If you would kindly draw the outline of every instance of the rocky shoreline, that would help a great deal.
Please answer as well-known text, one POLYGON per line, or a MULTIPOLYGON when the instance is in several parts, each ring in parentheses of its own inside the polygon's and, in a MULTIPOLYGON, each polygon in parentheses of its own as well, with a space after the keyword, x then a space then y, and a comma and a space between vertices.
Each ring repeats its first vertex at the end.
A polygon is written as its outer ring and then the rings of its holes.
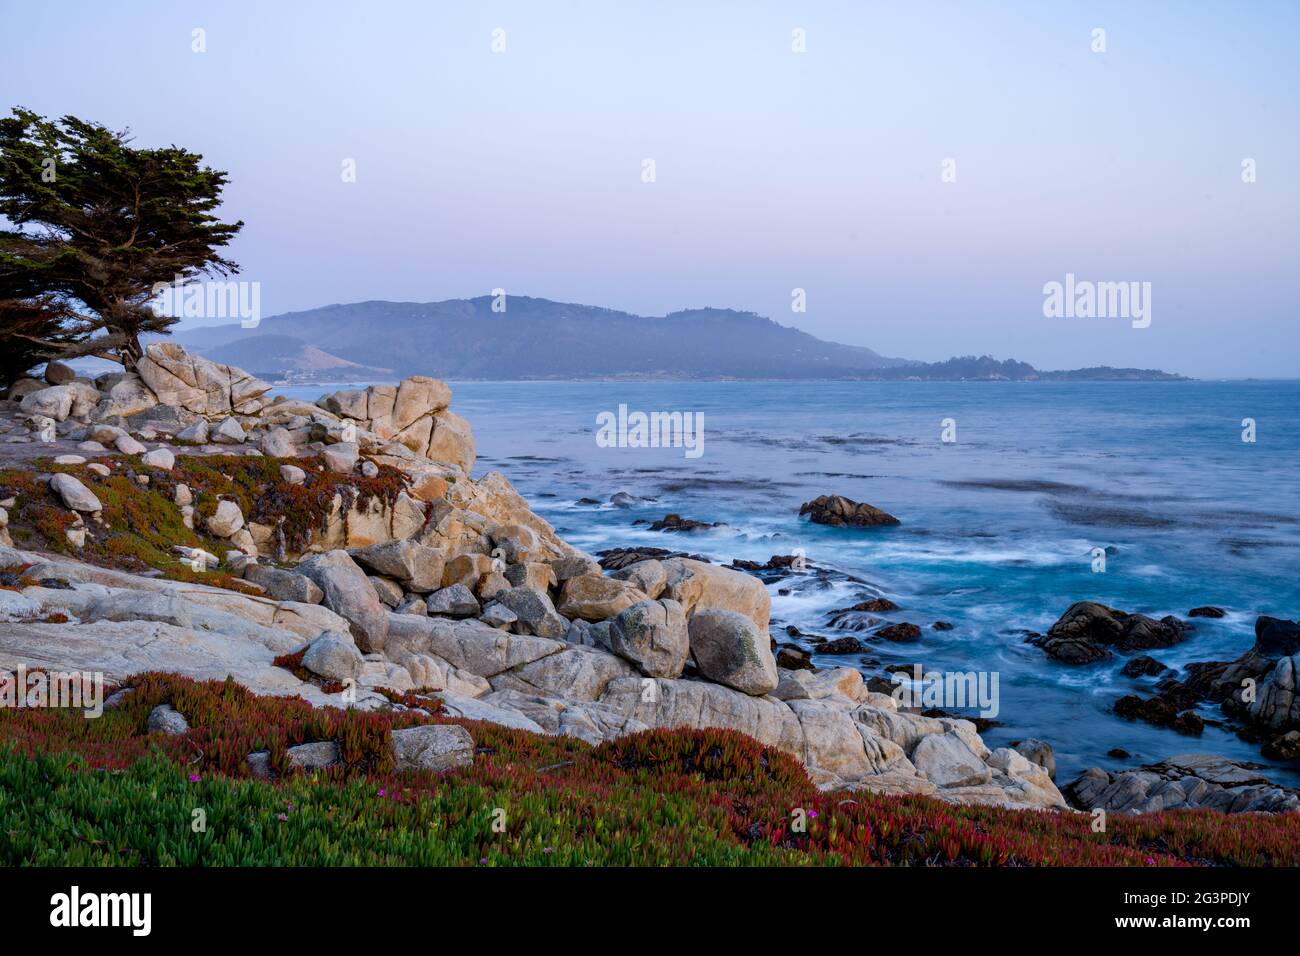
MULTIPOLYGON (((84 380, 58 364, 10 389, 0 426, 0 669, 99 670, 115 683, 149 670, 236 681, 258 694, 300 696, 316 705, 399 710, 435 700, 445 715, 597 743, 649 728, 714 727, 738 731, 800 759, 819 788, 928 796, 956 804, 1055 810, 1104 808, 1129 811, 1203 805, 1226 811, 1298 809, 1296 793, 1272 786, 1252 768, 1201 755, 1175 757, 1144 771, 1090 770, 1060 791, 1051 776, 1051 749, 1037 740, 990 750, 972 720, 900 707, 889 683, 852 667, 814 668, 807 654, 864 651, 859 633, 905 645, 923 625, 879 618, 898 609, 873 594, 829 617, 826 627, 847 633, 827 641, 772 641, 768 588, 794 572, 791 555, 761 565, 721 567, 682 552, 586 555, 561 539, 495 470, 474 481, 475 445, 470 425, 452 411, 447 384, 425 377, 327 396, 315 404, 268 398, 269 385, 240 370, 190 355, 173 342, 150 345, 136 372, 84 380), (175 532, 137 547, 132 509, 149 506, 152 521, 175 532), (133 489, 140 502, 123 502, 123 488, 133 489)), ((1248 725, 1270 728, 1269 747, 1300 741, 1293 685, 1298 647, 1279 622, 1264 627, 1255 649, 1239 662, 1199 670, 1192 691, 1248 725), (1256 681, 1259 695, 1243 701, 1239 678, 1256 681)), ((1171 645, 1185 633, 1182 623, 1075 604, 1041 642, 1046 653, 1085 661, 1171 645)), ((828 497, 809 504, 814 521, 859 527, 898 521, 870 506, 828 497)), ((328 766, 330 741, 302 760, 328 766)), ((442 744, 411 744, 412 752, 437 754, 442 744)), ((450 767, 468 750, 447 743, 450 767)), ((690 530, 680 518, 664 530, 690 530)))

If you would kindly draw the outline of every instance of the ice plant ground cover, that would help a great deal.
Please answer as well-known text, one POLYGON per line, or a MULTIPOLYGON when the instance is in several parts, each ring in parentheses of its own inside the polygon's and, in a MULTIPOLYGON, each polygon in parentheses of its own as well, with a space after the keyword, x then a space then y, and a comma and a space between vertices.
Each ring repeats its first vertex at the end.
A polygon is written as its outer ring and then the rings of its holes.
POLYGON ((392 729, 440 720, 414 711, 373 713, 314 708, 298 699, 258 697, 232 682, 202 682, 150 673, 131 679, 132 694, 97 721, 60 710, 20 710, 0 714, 0 863, 8 865, 847 865, 1294 865, 1300 861, 1300 817, 1294 814, 1225 816, 1204 811, 1178 811, 1134 817, 1110 814, 1104 832, 1094 832, 1091 815, 954 807, 926 798, 818 792, 795 759, 736 733, 710 730, 653 730, 594 747, 572 738, 551 737, 465 720, 477 748, 472 767, 443 774, 393 772, 387 743, 392 729), (344 765, 308 774, 285 772, 287 747, 314 740, 336 740, 344 765), (191 730, 175 737, 145 731, 150 711, 168 701, 189 718, 191 730), (243 757, 267 749, 277 781, 250 778, 243 757))
POLYGON ((103 455, 80 464, 61 464, 49 458, 36 458, 29 467, 0 468, 0 499, 14 497, 19 502, 9 520, 16 543, 57 553, 75 553, 82 559, 129 572, 158 569, 167 577, 249 592, 241 580, 219 570, 197 574, 175 556, 175 547, 223 550, 220 540, 185 525, 175 502, 176 487, 183 484, 192 493, 196 515, 203 520, 212 515, 222 498, 236 502, 243 514, 254 520, 266 514, 275 517, 289 546, 300 546, 328 523, 333 498, 345 488, 350 501, 363 504, 376 499, 391 504, 404 485, 400 471, 380 465, 375 476, 339 475, 321 467, 319 458, 294 458, 306 475, 301 485, 284 481, 278 469, 287 461, 269 456, 178 455, 172 470, 152 469, 142 466, 139 456, 103 455), (66 473, 90 484, 103 505, 103 522, 91 525, 84 548, 72 549, 65 536, 76 516, 51 501, 37 475, 66 473), (91 463, 118 469, 101 479, 89 470, 91 463), (150 484, 142 486, 136 478, 147 474, 150 484))

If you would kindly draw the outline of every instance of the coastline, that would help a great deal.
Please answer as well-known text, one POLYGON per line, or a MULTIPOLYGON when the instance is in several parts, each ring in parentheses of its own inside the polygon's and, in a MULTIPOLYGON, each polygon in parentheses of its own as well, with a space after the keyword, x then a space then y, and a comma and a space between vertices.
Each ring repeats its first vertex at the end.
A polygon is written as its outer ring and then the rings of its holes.
MULTIPOLYGON (((444 488, 442 494, 450 493, 447 488, 464 488, 464 494, 469 494, 471 498, 456 498, 466 517, 458 519, 459 524, 438 525, 439 562, 451 561, 455 554, 455 562, 468 561, 467 568, 474 568, 470 577, 471 594, 487 587, 506 588, 508 583, 497 574, 478 567, 482 551, 478 555, 455 552, 465 544, 455 545, 452 541, 470 541, 485 534, 499 543, 513 533, 491 528, 491 524, 478 525, 481 529, 468 538, 460 537, 465 531, 453 531, 481 510, 484 514, 503 514, 502 507, 510 509, 510 522, 525 522, 534 530, 528 533, 555 536, 546 538, 552 551, 550 571, 543 570, 542 564, 535 566, 525 558, 511 565, 520 577, 512 587, 542 594, 550 593, 556 607, 563 614, 553 620, 544 614, 520 633, 553 642, 563 635, 565 644, 546 645, 551 650, 574 644, 589 649, 578 654, 578 657, 590 657, 616 674, 627 672, 627 663, 619 663, 619 657, 610 655, 610 637, 603 630, 585 631, 573 615, 578 605, 564 578, 555 579, 560 565, 553 562, 568 560, 564 556, 574 543, 591 553, 604 553, 608 557, 607 550, 590 546, 595 525, 585 531, 564 526, 589 513, 602 518, 607 524, 601 529, 601 536, 609 532, 628 539, 634 547, 642 549, 651 541, 666 545, 670 536, 672 548, 689 541, 689 550, 685 552, 691 555, 699 546, 708 545, 706 550, 731 550, 724 562, 731 564, 731 568, 723 568, 723 561, 695 562, 692 558, 666 553, 646 556, 646 567, 677 567, 687 576, 722 574, 726 582, 719 593, 732 593, 744 580, 749 582, 740 590, 749 594, 742 606, 755 624, 759 625, 766 641, 769 623, 773 623, 778 636, 782 629, 797 641, 783 641, 778 637, 773 649, 764 648, 764 653, 779 653, 786 666, 774 666, 776 683, 789 682, 789 688, 782 692, 788 704, 771 711, 762 701, 767 690, 750 697, 749 710, 735 710, 744 695, 717 711, 714 719, 722 719, 722 714, 732 714, 727 720, 739 722, 730 725, 749 734, 757 734, 760 741, 799 752, 821 787, 863 786, 863 779, 895 780, 892 774, 901 774, 901 778, 888 785, 905 787, 904 792, 932 793, 945 799, 997 800, 1012 806, 1026 802, 1033 804, 1044 800, 1047 805, 1066 806, 1057 788, 1044 779, 1031 784, 1017 775, 1025 773, 1016 748, 1032 739, 1036 753, 1052 754, 1053 767, 1061 763, 1062 780, 1073 779, 1076 771, 1097 768, 1097 774, 1116 769, 1095 761, 1078 766, 1078 756, 1072 753, 1070 736, 1044 731, 1035 720, 1043 712, 1021 709, 1024 697, 1017 694, 1027 688, 1029 693, 1035 693, 1035 676, 1053 669, 1038 649, 1026 644, 1023 625, 1010 618, 1006 623, 1014 631, 1022 628, 1014 644, 1004 642, 1002 657, 987 658, 988 646, 971 640, 972 619, 938 609, 943 602, 934 596, 920 600, 919 595, 933 588, 933 579, 919 573, 910 588, 897 587, 897 578, 892 585, 873 579, 885 572, 885 576, 894 576, 888 571, 888 562, 878 568, 876 574, 835 570, 838 554, 853 555, 855 545, 906 545, 907 540, 935 541, 936 528, 913 514, 917 506, 911 507, 897 526, 879 531, 862 529, 823 528, 815 532, 811 525, 801 524, 792 510, 787 518, 780 519, 780 526, 788 529, 784 536, 775 528, 737 528, 735 524, 723 523, 722 528, 710 527, 703 536, 683 535, 637 527, 641 519, 632 517, 646 512, 663 511, 659 496, 628 496, 628 501, 580 502, 568 506, 555 496, 555 489, 562 488, 565 480, 582 486, 601 473, 601 468, 585 469, 580 459, 528 454, 528 442, 520 442, 516 429, 503 428, 494 433, 493 441, 501 442, 515 453, 506 457, 511 475, 524 490, 525 498, 511 497, 514 491, 491 471, 473 483, 448 485, 458 472, 468 482, 468 472, 483 473, 476 467, 476 461, 495 466, 494 455, 485 454, 480 458, 462 419, 446 410, 450 401, 448 386, 428 378, 403 381, 399 389, 385 389, 381 385, 359 392, 339 392, 321 400, 317 405, 272 396, 272 390, 264 384, 256 385, 263 397, 257 399, 257 407, 244 410, 242 428, 252 428, 255 434, 264 434, 260 440, 264 444, 274 437, 272 433, 288 428, 285 436, 276 438, 276 450, 298 446, 305 441, 328 460, 332 471, 336 464, 346 474, 361 466, 357 453, 361 450, 347 439, 347 415, 360 414, 363 418, 353 419, 360 434, 369 434, 369 429, 380 428, 380 420, 367 417, 377 413, 368 411, 382 395, 403 394, 414 388, 422 395, 421 402, 430 403, 433 410, 424 414, 431 416, 435 441, 427 449, 415 454, 392 441, 383 444, 382 438, 367 438, 369 450, 365 466, 371 471, 398 464, 409 476, 428 471, 429 481, 421 477, 421 486, 428 485, 430 490, 444 488), (905 663, 920 663, 922 671, 988 670, 994 658, 998 664, 995 670, 1006 670, 1014 658, 1021 658, 1021 669, 1009 672, 1001 683, 1010 697, 1004 701, 1005 714, 1014 714, 1014 724, 971 722, 965 710, 948 708, 932 709, 935 713, 927 715, 922 710, 899 710, 888 683, 880 683, 886 673, 906 669, 905 663), (871 708, 907 716, 904 726, 914 727, 891 745, 905 748, 886 756, 884 765, 861 766, 862 756, 845 756, 841 749, 848 740, 859 740, 855 731, 852 737, 844 735, 853 729, 852 721, 832 732, 815 750, 810 722, 826 719, 834 723, 844 717, 836 708, 871 708), (780 549, 790 538, 806 537, 811 542, 821 542, 807 552, 808 575, 790 575, 788 567, 772 567, 772 554, 790 554, 780 549), (958 734, 952 745, 957 752, 944 755, 912 753, 920 739, 930 739, 930 735, 958 734), (814 598, 813 614, 823 618, 817 625, 819 633, 792 622, 791 607, 797 607, 805 598, 814 598), (529 485, 544 489, 536 495, 537 509, 555 519, 555 530, 552 525, 534 516, 525 499, 529 497, 529 485), (951 761, 976 760, 978 763, 967 777, 949 777, 951 761), (849 610, 848 618, 826 620, 826 613, 837 606, 849 610), (842 702, 825 712, 826 704, 813 705, 811 702, 828 700, 828 696, 842 702), (428 458, 435 452, 441 458, 450 455, 451 467, 428 458), (816 676, 816 690, 805 683, 805 671, 816 676), (438 427, 446 427, 449 438, 439 438, 438 427), (828 650, 827 640, 845 647, 828 650), (815 663, 819 670, 809 671, 804 663, 815 663), (901 599, 893 602, 884 600, 888 593, 901 599), (862 606, 863 602, 881 602, 881 606, 862 606), (952 656, 965 648, 966 658, 952 656), (934 790, 935 780, 941 780, 940 790, 934 790), (1022 796, 1010 796, 1009 787, 1022 796), (989 735, 989 744, 985 745, 982 736, 989 735), (1047 747, 1040 743, 1041 739, 1049 739, 1047 747), (791 712, 799 719, 792 724, 791 712), (794 744, 793 740, 805 740, 803 744, 794 744), (494 577, 499 583, 488 584, 494 577), (590 505, 599 505, 593 512, 590 505), (833 606, 827 606, 827 601, 833 601, 833 606), (975 754, 975 758, 961 754, 975 754), (775 574, 767 574, 767 572, 775 572, 775 574), (995 763, 987 763, 987 761, 995 761, 995 763)), ((751 480, 734 481, 718 471, 719 459, 707 459, 706 468, 682 459, 677 460, 677 467, 662 473, 655 467, 655 481, 664 481, 664 490, 703 502, 717 502, 723 499, 716 497, 719 488, 728 489, 728 500, 732 507, 740 507, 738 514, 745 516, 758 514, 753 507, 761 498, 750 496, 756 487, 751 480), (686 481, 677 487, 675 481, 686 481)), ((444 705, 454 706, 463 717, 492 714, 497 719, 530 728, 546 728, 546 711, 528 703, 530 693, 538 693, 541 674, 529 675, 521 684, 474 683, 471 680, 465 687, 477 687, 476 695, 492 698, 491 710, 485 710, 482 702, 473 702, 474 697, 465 698, 465 701, 446 704, 455 697, 441 696, 444 705)), ((866 453, 875 459, 884 455, 885 460, 897 453, 908 457, 918 448, 917 442, 898 438, 884 438, 884 441, 850 431, 835 432, 827 438, 827 446, 840 450, 848 449, 847 455, 866 453)), ((966 483, 976 485, 970 494, 1045 494, 1045 501, 1074 501, 1079 496, 1079 486, 1064 483, 966 483)), ((563 708, 580 713, 588 726, 601 727, 601 723, 590 724, 601 713, 600 722, 610 719, 608 708, 616 705, 610 694, 612 689, 596 700, 599 709, 591 709, 591 704, 582 704, 582 698, 571 699, 567 685, 545 684, 546 692, 563 694, 558 699, 563 708)), ((591 578, 585 588, 595 588, 595 593, 604 588, 632 588, 634 593, 646 597, 658 592, 659 584, 615 584, 622 580, 623 568, 606 566, 599 572, 590 570, 581 573, 591 578)), ((631 702, 620 702, 616 736, 631 727, 644 725, 648 717, 651 725, 669 718, 655 710, 625 709, 631 702)), ((1278 800, 1291 799, 1262 779, 1249 783, 1248 791, 1251 795, 1247 805, 1254 809, 1271 808, 1278 800)), ((1170 748, 1167 731, 1153 731, 1160 739, 1160 751, 1135 754, 1129 769, 1156 766, 1185 748, 1170 748)), ((156 429, 176 426, 163 424, 172 421, 183 424, 185 416, 179 416, 175 408, 160 405, 144 413, 149 424, 141 433, 152 432, 154 441, 161 436, 156 429)), ((329 551, 329 554, 343 555, 338 561, 350 561, 349 554, 363 548, 364 539, 351 538, 361 527, 368 527, 371 519, 351 530, 345 519, 338 544, 350 545, 350 551, 329 551)), ((390 605, 425 607, 427 603, 418 593, 404 592, 404 588, 396 587, 390 605)), ((690 674, 671 680, 662 690, 669 694, 702 692, 689 679, 690 674)), ((617 604, 608 604, 608 597, 591 598, 601 610, 590 611, 598 625, 617 614, 617 604)), ((182 351, 157 352, 159 362, 173 363, 177 369, 187 369, 186 363, 201 363, 200 359, 188 358, 182 351)), ((467 385, 457 405, 469 412, 482 406, 489 394, 476 395, 467 385)), ((724 446, 749 447, 744 431, 729 431, 725 426, 721 435, 724 446)), ((396 666, 396 672, 416 665, 393 656, 375 660, 376 665, 392 670, 396 666)), ((43 389, 22 399, 34 410, 49 404, 44 394, 58 389, 43 389)), ((398 627, 399 632, 410 623, 403 611, 389 611, 389 627, 398 627)), ((786 443, 780 434, 766 433, 758 447, 780 447, 786 443)), ((533 431, 533 442, 545 445, 564 432, 533 431)), ((265 554, 265 528, 245 543, 265 554)), ((250 499, 250 505, 243 506, 244 514, 250 515, 252 529, 261 521, 256 515, 257 498, 250 499)), ((205 454, 228 455, 238 449, 219 445, 205 445, 205 454)), ((954 487, 963 483, 938 484, 943 491, 940 501, 950 506, 954 487)), ((793 493, 774 482, 769 490, 776 490, 772 501, 784 501, 793 493)), ((192 429, 204 424, 194 419, 194 425, 174 433, 174 439, 183 443, 192 429)), ((88 425, 87 429, 73 429, 68 436, 84 438, 87 433, 96 433, 96 425, 88 425)), ((382 533, 396 537, 396 511, 383 521, 391 523, 391 529, 382 533)), ((105 398, 109 406, 99 406, 96 415, 113 411, 113 403, 123 399, 105 398)), ((43 601, 53 601, 55 606, 75 610, 73 605, 59 605, 65 598, 44 596, 43 601)), ((824 478, 811 471, 805 483, 823 484, 824 478)), ((947 596, 948 606, 953 606, 953 600, 970 605, 959 593, 947 596)), ((372 579, 378 594, 394 586, 372 579)), ((212 441, 211 425, 203 425, 204 435, 198 441, 212 441)), ((581 415, 585 405, 580 401, 566 413, 581 415)), ((464 605, 471 605, 481 614, 481 601, 465 598, 464 605)), ((1053 613, 1040 607, 1037 613, 1055 619, 1064 608, 1053 613)), ((256 570, 256 562, 241 561, 243 572, 256 570)), ((605 730, 591 730, 595 740, 609 733, 607 724, 605 730)), ((1142 610, 1134 605, 1117 601, 1113 604, 1131 610, 1142 610)), ((222 421, 221 428, 233 427, 234 416, 222 421)), ((480 682, 495 672, 487 670, 486 675, 471 672, 480 682)), ((238 369, 221 374, 229 378, 240 378, 238 369)), ((1146 734, 1137 723, 1126 732, 1146 734)), ((597 454, 623 453, 623 449, 599 450, 597 454)), ((997 575, 1006 575, 1006 569, 995 561, 997 575)), ((762 417, 766 411, 759 406, 750 411, 762 417)), ((1187 761, 1177 763, 1179 774, 1186 770, 1187 761)), ((935 386, 947 394, 954 392, 950 386, 935 386)), ((900 496, 887 503, 897 510, 900 496)), ((1092 674, 1108 675, 1110 671, 1093 669, 1092 674)), ((515 397, 528 405, 526 393, 515 397)), ((522 555, 537 545, 523 545, 522 555)), ((451 587, 447 578, 442 579, 442 589, 451 587)), ((521 613, 516 607, 508 607, 512 615, 521 613)), ((428 512, 422 512, 422 522, 428 523, 428 512)), ((852 388, 844 385, 828 385, 828 388, 852 388)), ((757 687, 775 688, 774 684, 758 684, 757 687)), ((1052 700, 1068 700, 1059 693, 1052 700)), ((1082 597, 1096 597, 1096 593, 1079 594, 1082 597)), ((406 681, 415 685, 416 680, 407 675, 406 681)), ((109 468, 122 466, 116 459, 109 468)), ((991 511, 984 507, 983 514, 987 518, 991 511)), ((419 522, 410 526, 419 532, 419 522)), ((309 696, 316 694, 303 686, 309 696)), ((399 502, 389 502, 399 510, 399 502)), ((482 662, 472 666, 482 670, 482 662)), ((430 620, 438 616, 429 611, 430 620)), ((619 471, 628 477, 633 472, 619 471)), ((824 404, 819 406, 819 411, 826 411, 824 404)), ((499 388, 517 388, 517 386, 499 386, 499 388)), ((364 522, 360 515, 356 518, 356 522, 364 522)), ((1044 632, 1052 622, 1045 622, 1044 632)), ((585 385, 575 385, 573 388, 586 388, 585 385)), ((558 731, 562 723, 551 728, 558 731)), ((709 706, 720 706, 720 700, 709 706)), ((473 545, 473 548, 482 548, 482 544, 473 545)), ((996 553, 989 553, 989 557, 996 558, 996 553)), ((165 443, 166 433, 160 434, 165 443)), ((234 442, 237 447, 243 438, 234 442)), ((579 428, 578 433, 589 433, 579 428)), ((879 786, 879 783, 871 783, 870 786, 879 786)), ((450 676, 443 676, 444 683, 450 676)), ((686 598, 686 600, 694 600, 694 598, 686 598)))

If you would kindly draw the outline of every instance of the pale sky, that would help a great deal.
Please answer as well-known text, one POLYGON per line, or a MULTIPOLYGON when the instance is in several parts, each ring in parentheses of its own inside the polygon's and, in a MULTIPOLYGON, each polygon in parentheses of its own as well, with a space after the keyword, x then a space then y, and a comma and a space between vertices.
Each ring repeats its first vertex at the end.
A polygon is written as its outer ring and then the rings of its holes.
POLYGON ((1164 368, 1197 376, 1296 376, 1300 287, 1300 4, 1279 2, 893 3, 224 2, 219 4, 0 1, 0 103, 132 128, 140 145, 184 145, 231 174, 224 214, 248 223, 229 253, 261 287, 263 315, 368 299, 428 301, 506 291, 652 314, 705 305, 753 310, 823 337, 923 361, 983 352, 1053 368, 1103 364, 1164 368), (1150 281, 1152 325, 1136 330, 1125 320, 1044 318, 1042 286, 1070 274, 1094 281, 1150 281), (791 313, 792 289, 806 289, 807 313, 791 313), (805 30, 806 53, 792 52, 793 30, 805 30), (206 53, 192 52, 194 29, 205 30, 206 53), (656 182, 642 182, 643 160, 654 159, 656 182), (1241 181, 1245 159, 1255 160, 1256 182, 1241 181), (944 160, 955 160, 956 182, 941 179, 944 160), (356 162, 356 183, 340 177, 346 159, 356 162), (1105 52, 1093 52, 1095 29, 1105 30, 1105 52), (505 52, 492 52, 495 29, 504 30, 505 52))

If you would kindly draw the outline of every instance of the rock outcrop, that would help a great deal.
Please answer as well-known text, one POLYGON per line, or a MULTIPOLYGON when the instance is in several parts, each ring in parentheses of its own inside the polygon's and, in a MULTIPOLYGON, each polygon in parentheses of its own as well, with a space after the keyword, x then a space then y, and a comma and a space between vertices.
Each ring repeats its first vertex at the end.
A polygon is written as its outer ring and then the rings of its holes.
POLYGON ((1173 615, 1156 620, 1141 614, 1123 612, 1095 602, 1077 602, 1070 607, 1045 635, 1032 641, 1053 658, 1069 664, 1086 664, 1109 658, 1113 650, 1124 653, 1172 646, 1182 641, 1191 628, 1173 615))
POLYGON ((1143 813, 1175 809, 1212 809, 1227 813, 1300 811, 1300 792, 1272 784, 1261 772, 1258 765, 1234 761, 1212 754, 1182 754, 1136 770, 1108 772, 1100 768, 1089 768, 1063 789, 1072 806, 1087 810, 1101 808, 1112 812, 1143 813))
POLYGON ((1300 704, 1297 700, 1297 672, 1300 668, 1300 623, 1262 615, 1255 621, 1255 641, 1249 649, 1234 661, 1198 661, 1175 671, 1148 657, 1133 657, 1121 672, 1130 677, 1157 676, 1153 696, 1126 695, 1115 702, 1115 713, 1199 737, 1210 718, 1199 716, 1195 709, 1204 704, 1217 704, 1239 737, 1261 745, 1261 754, 1272 759, 1288 761, 1300 759, 1300 704))
MULTIPOLYGON (((101 519, 106 476, 131 474, 140 488, 157 482, 193 537, 176 546, 175 565, 139 574, 29 551, 0 548, 0 565, 25 568, 21 588, 1 591, 0 666, 102 670, 112 681, 155 669, 206 679, 232 678, 260 694, 300 695, 315 705, 389 708, 396 694, 435 695, 444 715, 599 742, 648 728, 713 727, 738 731, 802 759, 818 786, 930 795, 952 802, 1035 808, 1066 807, 1046 768, 1021 752, 985 747, 972 723, 900 710, 892 697, 871 692, 854 669, 813 670, 809 661, 784 653, 797 670, 778 666, 769 633, 771 597, 760 576, 670 552, 629 553, 603 566, 563 541, 496 471, 474 480, 475 444, 468 424, 450 409, 451 389, 427 377, 335 393, 313 404, 271 397, 268 385, 237 369, 188 354, 174 343, 154 343, 134 373, 37 385, 10 404, 28 441, 54 432, 53 445, 100 442, 104 453, 74 474, 61 472, 33 492, 83 535, 101 519), (186 456, 272 456, 254 488, 190 488, 186 456), (286 531, 286 519, 266 513, 261 501, 298 502, 321 499, 321 514, 286 531), (251 594, 189 581, 217 570, 251 594)), ((396 766, 440 771, 472 761, 474 744, 462 727, 438 724, 393 734, 396 766)), ((845 499, 819 499, 805 510, 846 525, 895 523, 889 516, 845 499)), ((290 766, 331 766, 341 758, 335 742, 319 741, 292 748, 290 766)), ((899 625, 883 637, 915 638, 914 625, 899 625)))
POLYGON ((811 522, 837 527, 864 527, 891 526, 901 524, 900 520, 892 515, 867 503, 861 503, 839 495, 824 495, 801 505, 799 515, 808 514, 811 522))

